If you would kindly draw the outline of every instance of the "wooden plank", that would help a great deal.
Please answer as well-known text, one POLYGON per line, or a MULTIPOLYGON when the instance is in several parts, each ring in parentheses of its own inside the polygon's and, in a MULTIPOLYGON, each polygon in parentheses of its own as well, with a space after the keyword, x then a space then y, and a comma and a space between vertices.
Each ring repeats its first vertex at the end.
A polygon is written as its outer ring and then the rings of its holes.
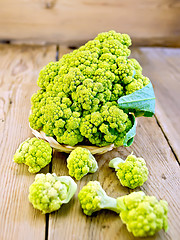
MULTIPOLYGON (((45 226, 46 222, 45 215, 34 209, 28 201, 28 190, 30 185, 34 180, 34 175, 29 173, 26 165, 19 165, 12 162, 13 155, 21 142, 32 135, 28 123, 28 117, 30 109, 30 97, 38 88, 36 84, 38 74, 41 68, 50 61, 55 60, 56 46, 43 47, 23 46, 0 45, 0 177, 0 187, 1 185, 0 198, 1 207, 0 214, 0 239, 5 240, 9 240, 16 239, 20 240, 29 239, 45 239, 45 226)), ((42 171, 47 173, 48 167, 42 171)))
MULTIPOLYGON (((78 188, 75 196, 69 204, 62 206, 60 210, 50 215, 49 224, 49 240, 56 240, 60 235, 62 239, 85 240, 83 239, 92 240, 107 240, 111 239, 115 240, 121 239, 125 240, 134 239, 141 239, 139 238, 135 238, 130 234, 122 223, 117 214, 107 211, 102 211, 89 218, 82 213, 77 196, 81 188, 91 180, 99 180, 105 190, 110 196, 115 197, 121 196, 129 193, 128 189, 121 186, 113 170, 108 167, 109 160, 118 156, 124 158, 133 151, 139 156, 143 156, 146 161, 150 173, 148 180, 141 188, 147 195, 154 195, 159 199, 164 199, 168 201, 169 205, 169 229, 168 233, 164 233, 164 231, 160 231, 153 239, 173 240, 179 238, 180 231, 179 230, 180 226, 179 203, 180 195, 178 190, 180 182, 179 180, 180 172, 178 164, 159 127, 156 122, 155 118, 144 118, 139 119, 135 141, 130 148, 121 147, 101 156, 96 156, 99 166, 98 172, 85 176, 82 180, 77 182, 78 188)), ((68 171, 66 165, 66 161, 67 155, 62 153, 55 153, 53 161, 52 171, 59 175, 68 175, 68 171)))
POLYGON ((180 70, 178 66, 180 66, 180 49, 158 48, 140 48, 138 49, 132 49, 132 56, 136 58, 141 64, 143 68, 143 73, 149 77, 154 85, 155 93, 157 99, 156 104, 156 117, 176 155, 180 162, 180 150, 179 146, 180 138, 180 128, 179 124, 180 120, 180 74, 180 70))
POLYGON ((102 0, 98 1, 94 0, 72 0, 66 1, 44 0, 38 0, 34 1, 28 0, 1 0, 0 3, 0 39, 9 40, 16 40, 46 43, 56 43, 76 45, 84 42, 95 37, 100 32, 107 31, 113 29, 119 32, 128 33, 134 39, 134 44, 147 45, 155 45, 180 46, 180 26, 179 22, 180 8, 179 0, 147 0, 149 1, 139 0, 135 4, 133 0, 120 1, 116 0, 111 1, 107 0, 102 0))
MULTIPOLYGON (((78 188, 74 198, 73 198, 69 204, 62 206, 60 210, 50 215, 49 222, 49 231, 48 239, 51 240, 57 239, 60 235, 62 239, 85 240, 83 239, 92 240, 121 239, 125 240, 132 239, 139 239, 133 237, 122 223, 117 214, 107 211, 102 211, 97 213, 92 217, 87 217, 82 212, 77 197, 79 191, 89 180, 98 180, 109 195, 113 197, 121 196, 129 193, 128 189, 121 186, 113 170, 108 167, 108 162, 113 158, 119 156, 124 158, 133 151, 139 156, 142 156, 146 160, 150 174, 147 182, 140 189, 149 195, 154 195, 159 199, 164 199, 168 201, 169 205, 169 223, 170 227, 168 233, 161 231, 152 239, 174 240, 179 238, 180 221, 179 212, 179 203, 180 195, 178 190, 180 182, 180 172, 178 164, 163 134, 161 129, 158 125, 155 118, 138 118, 137 134, 135 138, 135 141, 132 146, 128 148, 122 147, 116 149, 110 152, 100 156, 96 156, 99 166, 98 172, 85 176, 82 180, 77 182, 78 188)), ((66 166, 66 162, 67 154, 59 153, 56 152, 53 159, 52 170, 54 172, 58 175, 68 175, 68 170, 66 166)), ((65 47, 60 47, 59 57, 72 50, 65 47)), ((138 48, 133 55, 140 58, 141 52, 138 48)), ((143 58, 143 67, 146 67, 145 62, 145 58, 143 58)), ((154 70, 151 67, 151 70, 150 73, 154 70)))

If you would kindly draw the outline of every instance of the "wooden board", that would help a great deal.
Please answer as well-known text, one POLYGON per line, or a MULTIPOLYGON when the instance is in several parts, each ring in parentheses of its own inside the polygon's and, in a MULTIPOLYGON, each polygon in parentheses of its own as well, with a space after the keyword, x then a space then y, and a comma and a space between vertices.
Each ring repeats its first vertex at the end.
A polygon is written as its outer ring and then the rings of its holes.
MULTIPOLYGON (((12 162, 13 155, 20 142, 27 138, 32 136, 28 126, 28 115, 30 107, 30 97, 37 89, 36 81, 40 68, 47 63, 54 60, 57 56, 61 57, 64 54, 73 50, 66 47, 60 46, 57 54, 58 47, 54 46, 45 47, 27 46, 0 45, 0 160, 0 184, 1 188, 0 195, 1 208, 0 213, 0 239, 5 240, 18 239, 44 239, 54 240, 58 239, 69 240, 98 240, 121 239, 125 240, 138 239, 133 237, 122 223, 118 215, 109 211, 102 211, 89 218, 82 213, 77 197, 79 191, 89 180, 99 180, 103 187, 111 197, 116 197, 121 196, 130 192, 127 188, 121 186, 113 170, 108 167, 109 160, 117 156, 124 158, 133 150, 136 155, 144 157, 146 161, 150 172, 148 181, 140 189, 150 195, 154 195, 159 199, 166 199, 169 204, 169 231, 165 234, 162 230, 152 238, 145 239, 168 240, 175 240, 179 238, 180 232, 180 215, 179 211, 180 197, 179 191, 180 179, 180 169, 177 159, 179 154, 176 148, 177 140, 173 134, 178 127, 178 122, 165 114, 165 108, 167 108, 169 113, 173 116, 178 113, 179 108, 178 95, 179 84, 178 80, 180 76, 177 65, 180 58, 180 54, 179 50, 150 48, 137 48, 132 50, 132 55, 138 59, 143 67, 144 74, 151 78, 155 87, 155 91, 158 103, 156 113, 156 117, 150 118, 139 118, 135 140, 134 144, 129 148, 121 147, 103 155, 96 157, 99 165, 99 169, 96 173, 85 176, 82 180, 77 182, 78 186, 78 190, 69 204, 62 206, 60 210, 45 217, 38 211, 33 209, 27 198, 29 185, 34 181, 34 175, 28 173, 26 166, 16 164, 12 162), (172 106, 173 100, 176 103, 172 106), (168 98, 164 97, 169 94, 168 98)), ((66 165, 66 159, 68 155, 55 152, 51 166, 45 168, 42 172, 52 171, 59 175, 68 175, 68 171, 66 165)), ((180 132, 176 131, 178 137, 180 132)))
MULTIPOLYGON (((19 144, 24 140, 32 135, 28 125, 28 118, 30 107, 30 96, 38 89, 36 82, 39 70, 50 61, 55 60, 55 47, 39 47, 0 45, 0 189, 0 201, 1 205, 0 212, 0 240, 9 240, 16 239, 20 240, 29 239, 38 239, 40 240, 45 238, 45 232, 46 222, 45 215, 43 215, 38 211, 33 209, 32 205, 28 202, 28 189, 30 185, 34 180, 34 175, 29 173, 26 166, 13 163, 13 156, 19 144)), ((42 170, 44 173, 49 171, 48 167, 42 170)))
POLYGON ((180 26, 179 22, 180 10, 180 5, 178 0, 147 0, 149 1, 139 0, 135 2, 132 0, 110 0, 70 0, 66 1, 60 0, 38 0, 34 1, 28 0, 0 0, 0 39, 9 40, 17 40, 30 42, 53 43, 63 43, 73 45, 78 45, 88 40, 93 38, 100 32, 107 31, 113 29, 119 32, 128 33, 133 38, 134 44, 143 45, 180 46, 180 26))
POLYGON ((180 140, 180 124, 179 126, 180 118, 180 67, 180 49, 162 48, 139 48, 137 49, 132 49, 132 57, 134 57, 139 61, 143 68, 143 73, 150 78, 154 86, 156 98, 157 98, 156 105, 156 116, 157 120, 161 127, 166 137, 176 156, 180 160, 180 150, 179 146, 180 140))

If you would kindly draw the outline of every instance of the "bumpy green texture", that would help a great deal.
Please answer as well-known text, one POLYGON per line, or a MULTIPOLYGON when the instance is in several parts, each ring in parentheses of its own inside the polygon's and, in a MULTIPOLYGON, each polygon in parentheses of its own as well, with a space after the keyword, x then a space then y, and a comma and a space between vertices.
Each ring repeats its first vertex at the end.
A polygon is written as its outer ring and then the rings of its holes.
POLYGON ((139 186, 142 186, 145 181, 147 181, 148 175, 148 170, 146 166, 145 160, 142 158, 140 157, 138 158, 134 155, 132 154, 128 156, 125 161, 118 157, 111 160, 109 164, 109 167, 115 168, 116 172, 116 174, 122 185, 130 188, 133 189, 139 186))
POLYGON ((77 147, 76 149, 72 151, 67 159, 67 166, 69 170, 69 174, 71 177, 75 177, 78 181, 79 180, 84 176, 89 173, 93 173, 97 171, 98 167, 96 160, 89 150, 81 147, 77 147))
POLYGON ((30 138, 21 143, 14 156, 13 160, 17 163, 23 163, 29 166, 28 170, 32 173, 36 173, 38 172, 48 164, 51 162, 52 152, 52 148, 51 148, 49 143, 43 140, 35 138, 30 138))
POLYGON ((115 146, 119 146, 123 145, 123 143, 125 136, 128 131, 132 126, 132 123, 127 114, 125 113, 114 104, 110 102, 102 106, 100 110, 87 115, 84 117, 82 119, 80 127, 80 132, 87 138, 88 138, 91 143, 99 146, 103 146, 114 142, 115 146))
POLYGON ((77 188, 76 184, 72 178, 68 176, 64 176, 58 177, 54 173, 52 174, 49 173, 45 174, 37 174, 35 178, 35 180, 29 188, 29 195, 28 197, 30 202, 33 204, 34 208, 38 209, 43 212, 43 214, 52 212, 59 209, 60 208, 62 204, 67 203, 69 202, 75 193, 77 188))
POLYGON ((89 216, 93 213, 102 209, 108 209, 116 212, 119 213, 119 209, 117 207, 117 203, 115 199, 108 196, 107 195, 105 191, 102 188, 99 182, 97 181, 89 181, 87 185, 82 188, 78 195, 78 198, 80 202, 82 208, 85 214, 89 216))
POLYGON ((38 80, 38 84, 41 89, 34 94, 31 99, 32 106, 29 121, 32 128, 37 130, 42 129, 46 135, 54 137, 59 143, 73 146, 84 140, 98 146, 105 146, 114 143, 116 147, 123 145, 126 134, 132 127, 132 120, 127 110, 121 110, 116 101, 122 96, 124 96, 144 87, 149 83, 149 79, 142 75, 142 69, 138 62, 134 59, 128 58, 131 52, 128 48, 131 44, 131 38, 126 34, 121 34, 114 31, 109 31, 98 35, 95 39, 88 42, 83 46, 71 53, 65 55, 57 62, 51 62, 41 70, 38 80))
POLYGON ((158 201, 154 196, 147 196, 142 192, 134 192, 130 194, 117 199, 117 205, 120 210, 121 211, 120 216, 122 220, 126 225, 129 232, 132 232, 135 237, 143 237, 152 236, 157 232, 163 228, 166 232, 168 229, 168 223, 167 216, 168 208, 168 204, 166 201, 162 200, 158 201))

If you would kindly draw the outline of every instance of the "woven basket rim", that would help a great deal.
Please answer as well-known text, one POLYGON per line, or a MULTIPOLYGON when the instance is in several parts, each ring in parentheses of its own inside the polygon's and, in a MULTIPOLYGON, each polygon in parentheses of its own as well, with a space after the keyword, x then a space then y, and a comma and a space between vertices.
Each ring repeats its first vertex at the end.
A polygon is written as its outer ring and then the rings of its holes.
POLYGON ((30 127, 30 123, 29 126, 31 130, 33 135, 37 138, 47 140, 45 141, 49 142, 50 146, 54 149, 60 152, 70 153, 75 149, 78 147, 82 147, 87 149, 93 154, 103 154, 109 151, 110 151, 115 148, 117 148, 113 145, 115 144, 111 144, 103 147, 100 147, 92 145, 81 145, 79 144, 74 146, 64 145, 63 145, 59 143, 52 137, 47 136, 44 132, 40 130, 40 131, 34 129, 30 127))

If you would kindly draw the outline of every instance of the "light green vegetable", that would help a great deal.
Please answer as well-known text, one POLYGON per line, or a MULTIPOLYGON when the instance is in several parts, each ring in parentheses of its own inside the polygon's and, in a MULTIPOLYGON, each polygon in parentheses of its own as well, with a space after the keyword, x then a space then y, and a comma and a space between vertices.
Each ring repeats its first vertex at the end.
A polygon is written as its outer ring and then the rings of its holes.
POLYGON ((69 174, 71 177, 75 177, 78 181, 79 180, 84 176, 89 173, 93 173, 97 171, 98 167, 96 160, 89 150, 81 147, 77 147, 76 149, 72 151, 67 159, 67 166, 69 170, 69 174))
POLYGON ((144 192, 140 191, 141 192, 134 192, 128 195, 121 197, 117 199, 117 205, 121 212, 120 215, 121 219, 126 226, 129 232, 132 232, 135 237, 143 237, 152 236, 157 232, 163 228, 166 232, 168 229, 168 221, 167 217, 168 209, 168 204, 166 201, 162 200, 158 201, 154 196, 146 196, 144 192))
POLYGON ((32 112, 29 118, 30 126, 34 129, 43 131, 48 136, 54 137, 59 143, 73 146, 84 140, 89 142, 97 146, 105 146, 111 144, 117 146, 128 146, 132 144, 135 133, 135 120, 129 112, 118 106, 117 102, 120 97, 128 96, 149 84, 150 80, 142 75, 142 69, 138 62, 134 59, 128 58, 130 54, 129 46, 131 45, 131 38, 126 34, 121 34, 114 31, 108 31, 110 32, 100 33, 95 39, 88 42, 83 46, 71 53, 65 55, 57 62, 51 62, 41 70, 38 80, 38 84, 41 89, 31 97, 31 102, 32 106, 31 111, 32 112))
POLYGON ((87 185, 82 188, 78 195, 78 198, 80 202, 82 208, 85 214, 90 216, 93 213, 102 209, 108 209, 114 211, 118 213, 120 212, 117 207, 117 203, 116 199, 109 197, 103 189, 98 181, 89 181, 87 185))
POLYGON ((116 174, 122 185, 130 188, 133 189, 139 186, 142 186, 145 181, 147 181, 148 175, 148 170, 146 166, 145 160, 142 158, 138 158, 134 155, 132 154, 128 156, 125 161, 118 157, 113 159, 109 162, 109 167, 114 168, 115 168, 116 172, 116 174))
POLYGON ((95 181, 94 182, 90 182, 85 186, 81 190, 78 195, 79 200, 82 208, 85 214, 90 216, 93 212, 98 211, 102 209, 107 209, 117 212, 115 213, 120 213, 120 217, 125 225, 126 224, 128 231, 133 233, 134 236, 138 237, 142 237, 151 236, 163 228, 166 232, 168 229, 168 222, 167 218, 168 208, 168 203, 163 200, 158 201, 154 196, 146 196, 144 192, 140 191, 141 192, 134 192, 128 195, 120 197, 116 199, 109 197, 101 187, 99 182, 95 181))
POLYGON ((55 173, 52 174, 48 173, 46 174, 37 174, 34 181, 29 188, 29 197, 28 195, 29 200, 33 205, 36 209, 40 210, 44 213, 43 214, 52 212, 57 210, 62 206, 60 205, 65 204, 69 202, 75 193, 77 189, 77 185, 76 184, 72 178, 68 176, 65 176, 57 177, 55 173))
POLYGON ((51 148, 49 143, 43 140, 35 138, 29 138, 22 143, 21 143, 14 156, 13 160, 17 163, 23 163, 29 166, 28 170, 32 173, 36 173, 38 172, 48 164, 51 162, 52 152, 52 148, 51 148))

